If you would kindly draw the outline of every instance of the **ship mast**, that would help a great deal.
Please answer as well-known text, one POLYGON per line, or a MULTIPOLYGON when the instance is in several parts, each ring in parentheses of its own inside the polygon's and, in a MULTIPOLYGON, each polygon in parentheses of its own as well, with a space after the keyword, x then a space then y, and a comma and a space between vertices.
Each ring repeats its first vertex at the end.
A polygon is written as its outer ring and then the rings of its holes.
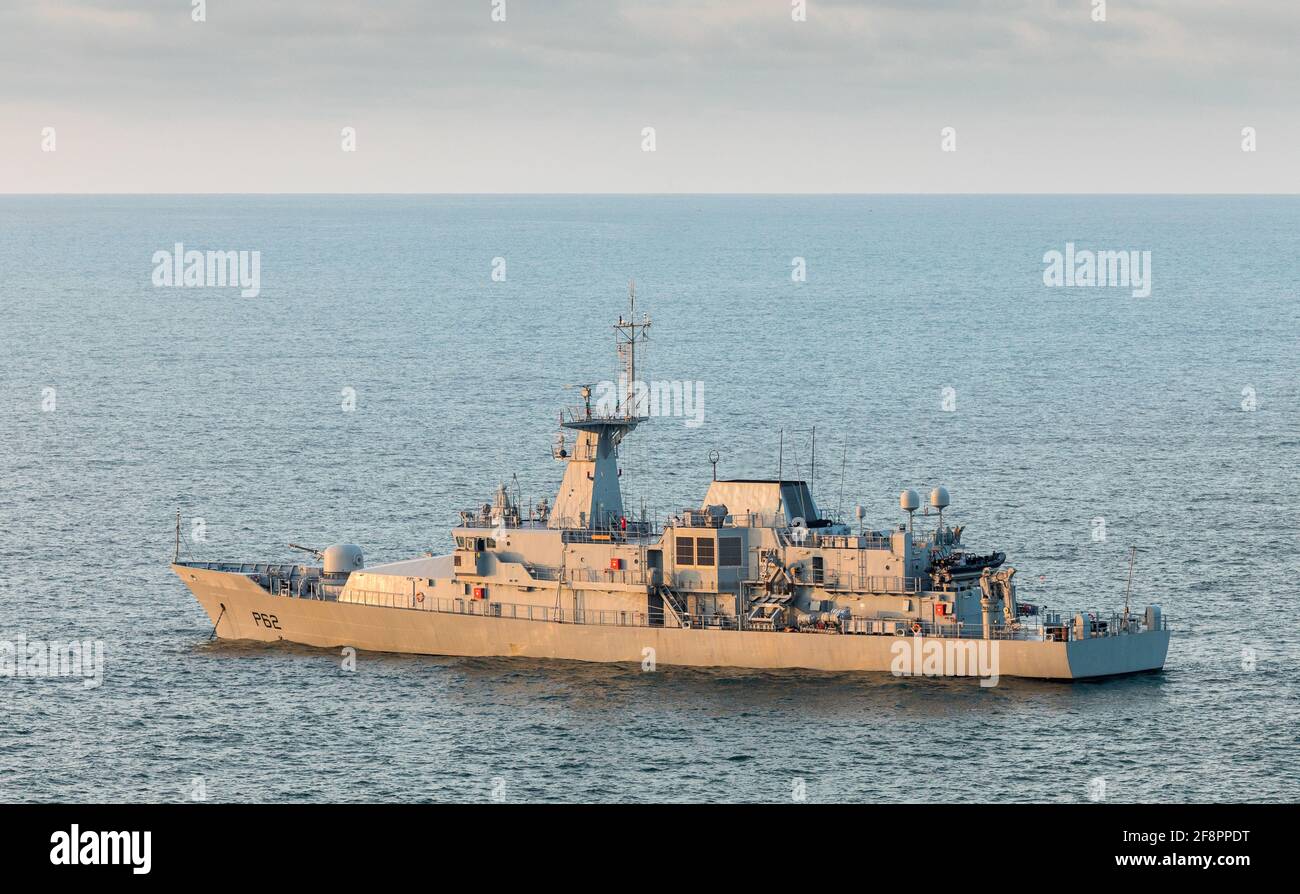
POLYGON ((636 347, 648 339, 649 315, 635 316, 635 283, 629 283, 629 319, 620 316, 615 326, 617 351, 624 364, 623 379, 615 388, 613 413, 609 410, 606 397, 598 396, 594 414, 591 405, 592 385, 580 386, 584 404, 580 416, 571 413, 568 421, 561 417, 561 428, 576 431, 572 453, 568 453, 561 442, 553 452, 557 458, 566 460, 565 472, 547 523, 552 528, 610 529, 616 525, 626 528, 618 463, 618 447, 625 436, 646 419, 632 395, 646 393, 636 382, 636 347))
POLYGON ((648 333, 651 323, 649 316, 644 313, 640 321, 636 320, 635 305, 635 281, 629 280, 629 317, 625 320, 621 314, 614 328, 616 333, 617 351, 623 363, 625 380, 621 385, 619 397, 624 418, 636 416, 641 408, 634 406, 636 402, 632 396, 638 392, 636 373, 636 356, 638 343, 648 340, 648 333))
POLYGON ((1130 612, 1130 600, 1137 547, 1131 545, 1128 577, 1128 581, 1125 594, 1125 603, 1124 612, 1126 623, 1130 612))

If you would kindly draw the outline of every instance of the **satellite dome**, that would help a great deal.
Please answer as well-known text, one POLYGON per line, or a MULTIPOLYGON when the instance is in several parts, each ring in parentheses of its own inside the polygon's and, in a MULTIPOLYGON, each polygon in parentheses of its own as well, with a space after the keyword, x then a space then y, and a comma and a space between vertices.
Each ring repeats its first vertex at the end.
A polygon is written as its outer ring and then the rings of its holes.
POLYGON ((899 502, 901 509, 908 512, 912 512, 918 509, 920 505, 920 499, 919 495, 915 490, 908 488, 903 491, 900 495, 899 502))
POLYGON ((363 568, 363 556, 361 548, 354 544, 337 544, 329 547, 323 552, 323 573, 327 575, 347 574, 363 568))
POLYGON ((930 504, 937 509, 942 509, 946 507, 950 504, 950 495, 944 486, 938 486, 931 491, 930 498, 930 504))

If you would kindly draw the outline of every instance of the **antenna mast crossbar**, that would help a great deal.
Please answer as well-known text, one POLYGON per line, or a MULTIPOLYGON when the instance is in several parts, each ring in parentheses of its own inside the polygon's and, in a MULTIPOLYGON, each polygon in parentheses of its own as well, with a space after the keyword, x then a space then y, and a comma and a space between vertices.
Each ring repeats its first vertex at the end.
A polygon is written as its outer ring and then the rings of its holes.
POLYGON ((641 319, 637 320, 635 310, 635 281, 629 280, 629 314, 626 320, 621 314, 615 326, 617 351, 622 361, 626 378, 624 385, 625 392, 618 396, 623 415, 629 417, 638 415, 639 408, 632 406, 637 381, 636 372, 637 345, 648 340, 651 321, 648 315, 643 313, 641 319))

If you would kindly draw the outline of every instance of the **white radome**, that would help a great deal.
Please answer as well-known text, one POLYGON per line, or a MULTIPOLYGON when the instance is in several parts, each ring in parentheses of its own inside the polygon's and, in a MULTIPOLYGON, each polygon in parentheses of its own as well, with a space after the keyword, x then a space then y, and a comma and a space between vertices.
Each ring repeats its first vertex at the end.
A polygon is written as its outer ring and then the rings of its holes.
POLYGON ((920 506, 920 498, 918 493, 914 490, 909 488, 904 490, 900 495, 899 502, 900 506, 903 511, 910 512, 916 511, 920 506))
POLYGON ((950 497, 946 488, 942 486, 937 486, 931 491, 930 498, 930 504, 937 509, 942 509, 950 505, 950 497))

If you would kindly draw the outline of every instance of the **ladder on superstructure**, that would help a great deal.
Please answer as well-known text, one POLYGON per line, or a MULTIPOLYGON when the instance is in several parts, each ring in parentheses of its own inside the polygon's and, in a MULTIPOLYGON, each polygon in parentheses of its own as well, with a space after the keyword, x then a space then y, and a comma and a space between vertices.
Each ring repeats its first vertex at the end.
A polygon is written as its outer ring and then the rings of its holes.
POLYGON ((659 593, 664 605, 671 613, 678 627, 687 628, 691 626, 689 617, 684 602, 678 593, 669 584, 662 584, 659 589, 659 593))

